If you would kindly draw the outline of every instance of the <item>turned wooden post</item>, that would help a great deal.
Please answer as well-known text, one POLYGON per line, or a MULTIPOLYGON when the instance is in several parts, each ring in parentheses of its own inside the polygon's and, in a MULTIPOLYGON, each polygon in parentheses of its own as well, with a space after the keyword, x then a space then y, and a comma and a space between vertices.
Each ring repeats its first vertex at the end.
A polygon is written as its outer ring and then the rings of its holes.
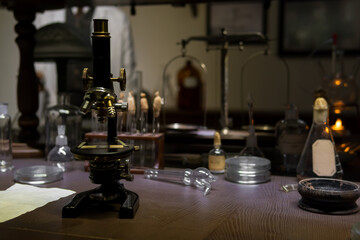
POLYGON ((38 95, 38 80, 35 73, 34 64, 34 53, 35 41, 34 36, 36 29, 32 23, 35 18, 36 13, 35 9, 22 7, 14 8, 14 16, 18 22, 15 27, 15 30, 18 35, 16 39, 16 42, 19 48, 20 54, 20 61, 17 90, 17 94, 18 108, 21 114, 18 123, 21 129, 19 135, 19 140, 25 142, 29 142, 37 140, 39 136, 37 129, 39 122, 36 112, 39 104, 38 95))

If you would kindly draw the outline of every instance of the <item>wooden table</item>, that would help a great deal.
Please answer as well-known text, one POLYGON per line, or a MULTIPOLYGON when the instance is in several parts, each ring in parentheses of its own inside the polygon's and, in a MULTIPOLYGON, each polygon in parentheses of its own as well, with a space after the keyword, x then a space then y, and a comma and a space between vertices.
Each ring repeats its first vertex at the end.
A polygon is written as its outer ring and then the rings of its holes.
MULTIPOLYGON (((360 213, 340 216, 325 215, 308 212, 298 208, 297 203, 301 196, 295 191, 286 193, 279 190, 281 185, 297 182, 295 177, 272 176, 270 182, 256 185, 241 185, 225 181, 223 175, 219 175, 209 195, 204 197, 201 190, 179 184, 148 180, 141 175, 135 175, 135 180, 131 182, 123 182, 126 188, 139 194, 140 198, 140 207, 134 219, 119 219, 116 212, 103 212, 87 211, 77 218, 61 218, 62 207, 70 201, 71 196, 56 201, 16 218, 0 224, 0 239, 148 239, 220 239, 345 239, 349 239, 352 225, 360 220, 360 213)), ((79 169, 65 174, 63 180, 42 187, 59 187, 81 192, 95 187, 88 179, 88 174, 79 169)), ((17 168, 32 165, 46 163, 40 159, 17 159, 13 161, 17 168)), ((0 173, 0 190, 4 190, 13 184, 12 173, 0 173)))

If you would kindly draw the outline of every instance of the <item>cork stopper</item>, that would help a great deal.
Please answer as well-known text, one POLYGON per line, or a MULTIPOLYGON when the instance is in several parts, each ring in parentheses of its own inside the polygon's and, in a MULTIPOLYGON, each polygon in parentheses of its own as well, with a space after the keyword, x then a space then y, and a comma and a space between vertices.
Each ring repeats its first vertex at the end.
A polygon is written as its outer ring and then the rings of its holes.
POLYGON ((219 132, 217 131, 216 130, 214 137, 214 146, 221 146, 221 137, 219 132))
POLYGON ((159 117, 161 109, 161 98, 158 91, 156 91, 154 95, 155 95, 153 103, 153 107, 154 117, 159 117))
POLYGON ((326 110, 328 109, 328 105, 326 100, 324 99, 326 98, 321 97, 317 97, 319 98, 315 98, 317 99, 315 100, 313 109, 316 110, 326 110))
POLYGON ((141 93, 140 105, 142 113, 143 112, 147 112, 149 107, 148 104, 148 102, 146 98, 146 94, 145 93, 141 93))
POLYGON ((326 100, 322 97, 317 97, 314 103, 313 110, 314 110, 313 115, 313 121, 316 123, 323 123, 327 121, 328 113, 328 105, 326 100))

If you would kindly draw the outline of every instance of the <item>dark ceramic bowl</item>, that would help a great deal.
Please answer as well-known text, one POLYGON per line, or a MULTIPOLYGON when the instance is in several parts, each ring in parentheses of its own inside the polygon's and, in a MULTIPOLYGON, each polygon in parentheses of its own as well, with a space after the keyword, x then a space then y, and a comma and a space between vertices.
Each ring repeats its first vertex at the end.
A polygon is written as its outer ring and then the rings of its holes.
POLYGON ((358 210, 356 202, 360 195, 359 185, 352 182, 343 180, 326 178, 310 178, 302 180, 298 183, 298 191, 302 197, 299 203, 300 207, 304 206, 324 212, 337 212, 353 210, 358 210))

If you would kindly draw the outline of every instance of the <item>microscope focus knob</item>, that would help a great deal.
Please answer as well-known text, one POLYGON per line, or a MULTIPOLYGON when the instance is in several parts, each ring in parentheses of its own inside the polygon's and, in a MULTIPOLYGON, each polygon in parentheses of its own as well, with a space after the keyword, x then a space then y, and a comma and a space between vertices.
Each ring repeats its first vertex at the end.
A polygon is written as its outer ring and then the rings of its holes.
POLYGON ((120 68, 119 78, 111 78, 112 82, 113 81, 119 82, 120 86, 120 90, 122 91, 125 91, 126 89, 126 72, 124 68, 120 68))

